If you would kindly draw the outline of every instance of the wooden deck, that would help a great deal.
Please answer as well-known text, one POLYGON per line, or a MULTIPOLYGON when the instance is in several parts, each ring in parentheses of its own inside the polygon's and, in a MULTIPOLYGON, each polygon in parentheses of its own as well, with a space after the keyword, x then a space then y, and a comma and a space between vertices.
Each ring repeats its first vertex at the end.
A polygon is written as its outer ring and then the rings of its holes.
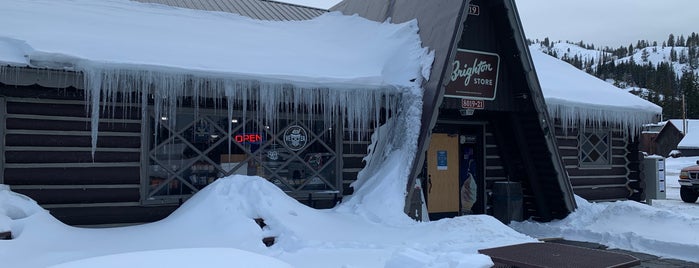
POLYGON ((617 268, 638 266, 641 263, 639 259, 627 254, 606 251, 562 244, 554 243, 545 243, 527 243, 501 247, 479 250, 479 253, 490 256, 496 267, 540 268, 546 267, 557 268, 574 267, 581 268, 585 267, 596 268, 602 267, 617 268))

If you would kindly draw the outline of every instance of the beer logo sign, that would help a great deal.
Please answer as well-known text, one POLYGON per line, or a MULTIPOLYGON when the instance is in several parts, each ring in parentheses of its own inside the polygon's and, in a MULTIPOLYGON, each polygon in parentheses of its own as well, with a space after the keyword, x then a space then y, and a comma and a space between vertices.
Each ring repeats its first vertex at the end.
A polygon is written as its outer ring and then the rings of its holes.
POLYGON ((285 144, 289 149, 293 151, 297 151, 301 149, 306 145, 308 140, 308 136, 306 130, 302 127, 298 125, 292 125, 287 128, 284 133, 283 138, 285 144))

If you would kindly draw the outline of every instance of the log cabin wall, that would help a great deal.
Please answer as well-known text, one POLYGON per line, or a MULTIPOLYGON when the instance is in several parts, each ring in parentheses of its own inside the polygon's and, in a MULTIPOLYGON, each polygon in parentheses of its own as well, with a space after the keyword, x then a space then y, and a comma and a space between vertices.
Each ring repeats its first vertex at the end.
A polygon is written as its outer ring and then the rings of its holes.
POLYGON ((609 154, 610 159, 607 164, 584 165, 581 159, 581 152, 584 140, 581 136, 582 129, 576 128, 563 129, 560 121, 556 120, 555 131, 559 152, 569 176, 575 194, 590 201, 636 200, 640 200, 642 192, 639 173, 640 161, 638 146, 638 139, 633 140, 620 130, 607 128, 597 129, 592 126, 586 126, 586 130, 606 132, 610 134, 611 147, 609 154))
POLYGON ((3 123, 2 131, 4 135, 2 150, 2 176, 0 182, 9 185, 13 191, 29 196, 51 212, 58 219, 68 224, 83 225, 146 222, 161 219, 170 213, 176 206, 141 207, 141 113, 138 107, 121 106, 108 110, 109 114, 100 119, 98 146, 93 158, 91 151, 91 139, 90 122, 81 91, 74 89, 48 89, 36 86, 9 86, 0 84, 0 96, 3 100, 0 106, 3 123))

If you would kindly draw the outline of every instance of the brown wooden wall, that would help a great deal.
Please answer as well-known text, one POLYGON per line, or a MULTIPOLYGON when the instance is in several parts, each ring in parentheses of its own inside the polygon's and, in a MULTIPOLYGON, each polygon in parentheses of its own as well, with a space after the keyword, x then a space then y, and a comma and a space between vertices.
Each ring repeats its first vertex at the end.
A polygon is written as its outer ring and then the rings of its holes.
POLYGON ((13 191, 29 196, 51 212, 56 218, 69 224, 81 225, 144 222, 158 220, 168 215, 176 206, 153 208, 141 207, 141 113, 139 108, 126 106, 110 109, 100 118, 97 148, 93 158, 91 151, 91 129, 90 120, 80 89, 49 89, 36 86, 8 86, 0 84, 0 119, 2 123, 0 149, 2 156, 0 163, 0 183, 9 185, 13 191))
POLYGON ((637 199, 641 192, 639 181, 639 158, 633 154, 638 154, 638 142, 633 142, 618 129, 612 131, 612 153, 611 166, 596 167, 588 166, 580 167, 579 162, 579 150, 578 129, 571 128, 564 130, 560 124, 556 124, 555 131, 559 152, 573 187, 575 194, 591 201, 609 201, 616 200, 637 199))

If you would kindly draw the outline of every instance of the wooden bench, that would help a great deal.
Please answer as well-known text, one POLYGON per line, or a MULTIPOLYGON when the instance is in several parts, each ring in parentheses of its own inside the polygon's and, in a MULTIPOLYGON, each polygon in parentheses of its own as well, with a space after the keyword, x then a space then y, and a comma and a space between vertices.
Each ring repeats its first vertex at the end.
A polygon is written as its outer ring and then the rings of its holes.
POLYGON ((549 267, 554 268, 577 267, 608 267, 612 268, 633 267, 641 264, 639 259, 628 254, 618 253, 601 250, 555 243, 538 243, 534 242, 479 250, 479 253, 490 256, 494 263, 498 266, 525 268, 540 268, 549 267))

